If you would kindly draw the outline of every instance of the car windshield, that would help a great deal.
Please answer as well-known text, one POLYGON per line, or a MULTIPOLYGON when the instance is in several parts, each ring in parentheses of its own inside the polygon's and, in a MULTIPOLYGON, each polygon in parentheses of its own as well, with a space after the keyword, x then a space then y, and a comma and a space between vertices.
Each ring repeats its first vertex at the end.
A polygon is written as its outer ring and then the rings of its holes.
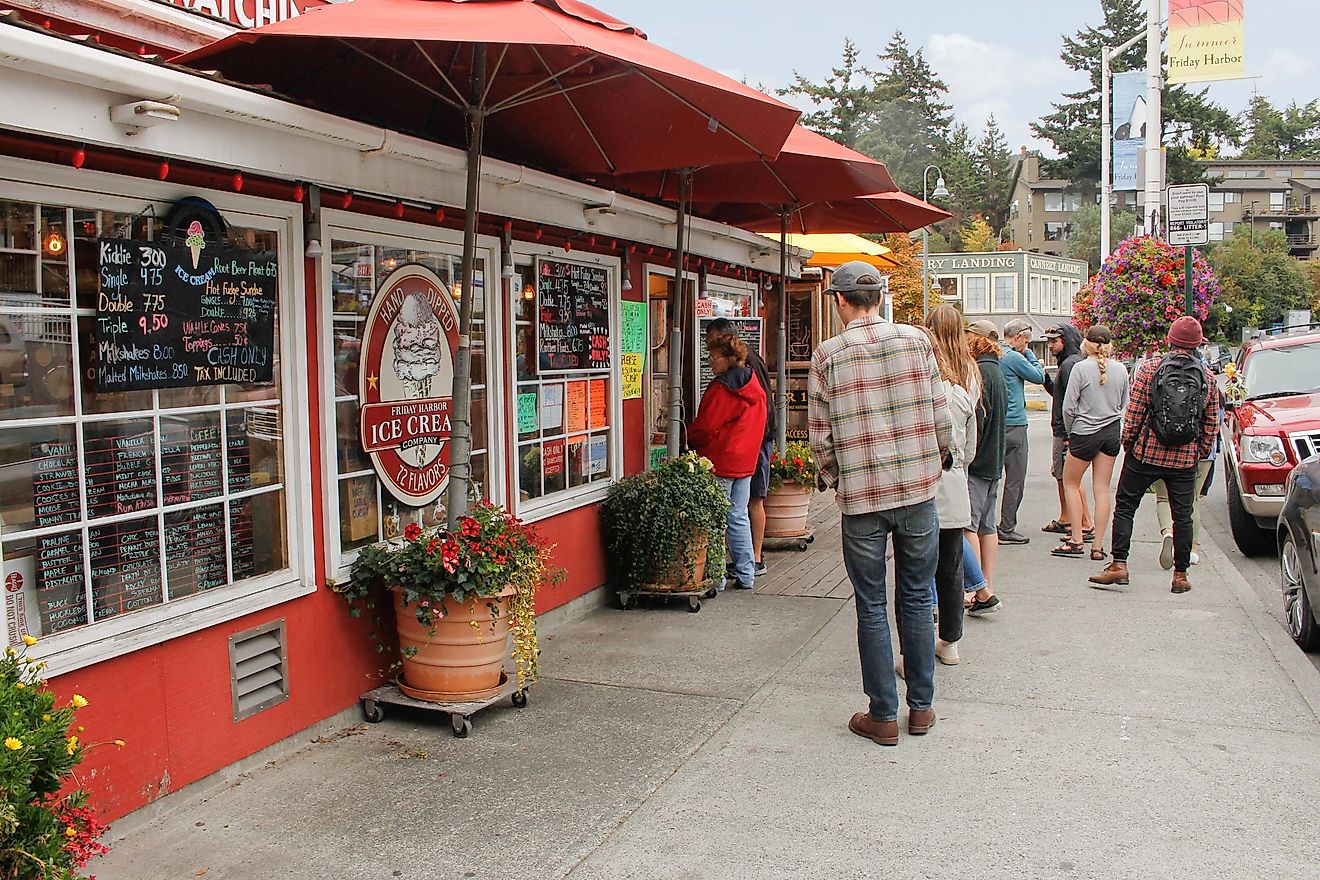
POLYGON ((1304 393, 1320 390, 1320 342, 1311 342, 1284 348, 1260 349, 1247 358, 1245 366, 1245 383, 1248 397, 1275 396, 1290 393, 1304 393))

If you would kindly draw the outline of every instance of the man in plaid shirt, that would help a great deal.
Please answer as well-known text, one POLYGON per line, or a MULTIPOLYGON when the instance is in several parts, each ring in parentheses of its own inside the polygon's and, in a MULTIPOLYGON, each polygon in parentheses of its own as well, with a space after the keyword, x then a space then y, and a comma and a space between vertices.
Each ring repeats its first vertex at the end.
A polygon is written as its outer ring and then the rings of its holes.
POLYGON ((830 289, 845 330, 814 350, 808 383, 809 440, 822 480, 836 489, 842 520, 844 562, 855 591, 863 685, 870 709, 851 716, 849 730, 883 745, 897 744, 899 708, 886 597, 886 546, 892 534, 895 550, 897 612, 900 616, 910 735, 926 734, 934 723, 934 642, 931 588, 937 561, 939 528, 934 498, 942 467, 950 465, 951 423, 940 373, 928 338, 917 328, 891 324, 880 317, 885 286, 874 268, 857 260, 836 268, 830 289))
POLYGON ((1191 589, 1187 575, 1193 540, 1192 510, 1197 490, 1196 477, 1198 463, 1211 455, 1218 424, 1221 404, 1217 385, 1194 351, 1205 342, 1200 323, 1192 316, 1183 316, 1174 321, 1166 338, 1170 356, 1187 358, 1204 372, 1207 389, 1207 398, 1196 439, 1178 446, 1168 446, 1161 442, 1151 424, 1152 396, 1155 377, 1164 358, 1147 358, 1132 383, 1122 436, 1122 445, 1126 451, 1116 493, 1112 538, 1113 561, 1099 574, 1089 578, 1090 582, 1103 586, 1129 584, 1128 560, 1135 513, 1148 489, 1159 480, 1165 482, 1173 515, 1174 571, 1171 588, 1172 593, 1184 593, 1191 589))

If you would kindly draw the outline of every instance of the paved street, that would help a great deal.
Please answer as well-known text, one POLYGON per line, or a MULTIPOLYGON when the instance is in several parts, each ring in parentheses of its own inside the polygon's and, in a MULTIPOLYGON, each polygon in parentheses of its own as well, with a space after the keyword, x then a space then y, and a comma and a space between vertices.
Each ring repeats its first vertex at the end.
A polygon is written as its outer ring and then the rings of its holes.
POLYGON ((964 877, 969 878, 1314 878, 1316 853, 1310 812, 1320 780, 1320 675, 1277 626, 1274 577, 1240 565, 1220 518, 1208 515, 1203 563, 1193 569, 1193 592, 1175 597, 1157 563, 1153 510, 1142 510, 1130 589, 1116 593, 1085 588, 1090 562, 1052 558, 1038 527, 1054 515, 1054 484, 1045 474, 1048 418, 1032 414, 1033 473, 1022 519, 1033 543, 1001 551, 999 588, 1006 610, 967 624, 962 666, 938 669, 938 724, 930 735, 883 749, 846 731, 847 716, 863 707, 852 604, 839 568, 837 524, 829 507, 818 508, 819 538, 807 553, 776 553, 758 594, 726 593, 693 615, 680 604, 629 611, 605 609, 558 628, 545 640, 545 676, 523 711, 501 706, 475 718, 472 738, 454 740, 442 715, 396 713, 377 726, 345 726, 249 773, 234 776, 150 822, 129 818, 111 835, 114 851, 90 867, 101 880, 208 877, 262 880, 277 878, 716 878, 964 877))

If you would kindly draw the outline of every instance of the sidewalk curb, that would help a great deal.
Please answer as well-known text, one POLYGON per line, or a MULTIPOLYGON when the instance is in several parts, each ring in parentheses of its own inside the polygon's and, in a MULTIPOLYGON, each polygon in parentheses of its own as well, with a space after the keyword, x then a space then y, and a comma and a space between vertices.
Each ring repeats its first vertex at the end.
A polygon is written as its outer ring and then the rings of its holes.
POLYGON ((1222 578, 1251 623, 1318 721, 1320 721, 1320 671, 1307 659, 1278 622, 1269 613, 1261 599, 1232 562, 1213 536, 1203 530, 1201 537, 1201 555, 1206 557, 1206 550, 1212 548, 1214 574, 1222 578))

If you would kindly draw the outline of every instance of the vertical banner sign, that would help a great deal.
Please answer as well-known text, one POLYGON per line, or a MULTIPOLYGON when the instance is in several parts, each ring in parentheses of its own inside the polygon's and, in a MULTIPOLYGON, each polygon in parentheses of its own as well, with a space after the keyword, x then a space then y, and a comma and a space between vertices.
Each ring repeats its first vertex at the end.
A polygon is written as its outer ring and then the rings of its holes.
POLYGON ((1244 53, 1244 0, 1169 0, 1169 18, 1168 83, 1173 84, 1238 79, 1245 78, 1244 53))
POLYGON ((1144 146, 1145 136, 1146 104, 1144 96, 1146 85, 1146 75, 1144 70, 1113 74, 1111 103, 1113 142, 1113 163, 1112 167, 1113 187, 1115 191, 1135 191, 1141 189, 1139 178, 1138 158, 1144 146))
POLYGON ((647 336, 647 307, 645 302, 622 301, 621 355, 621 377, 622 399, 626 400, 642 398, 647 336))
POLYGON ((412 264, 399 267, 385 279, 373 302, 364 326, 360 376, 360 442, 370 456, 382 483, 396 499, 410 506, 419 507, 435 501, 445 490, 448 480, 454 359, 458 343, 458 314, 446 285, 427 267, 412 264))

